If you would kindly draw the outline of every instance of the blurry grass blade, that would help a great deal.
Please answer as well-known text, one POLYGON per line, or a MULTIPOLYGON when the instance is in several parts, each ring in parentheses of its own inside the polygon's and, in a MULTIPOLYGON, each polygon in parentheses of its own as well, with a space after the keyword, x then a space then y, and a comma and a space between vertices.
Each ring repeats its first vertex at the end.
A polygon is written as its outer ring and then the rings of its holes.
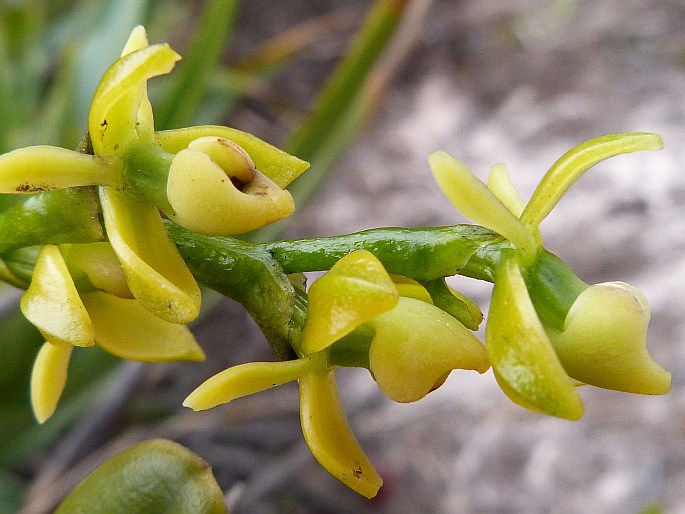
POLYGON ((407 2, 396 0, 379 0, 375 3, 343 60, 336 69, 318 98, 311 116, 293 136, 288 146, 288 151, 306 160, 313 156, 323 142, 338 125, 339 120, 343 119, 352 99, 357 96, 374 64, 389 42, 406 8, 407 2))
MULTIPOLYGON (((14 78, 12 62, 9 55, 7 35, 4 29, 4 23, 0 28, 0 98, 5 99, 9 99, 14 97, 13 77, 14 78)), ((0 104, 0 153, 8 150, 11 145, 10 138, 12 124, 18 122, 16 111, 18 107, 14 101, 2 101, 0 104)))
POLYGON ((258 47, 246 58, 239 62, 240 69, 253 71, 261 73, 281 65, 312 44, 331 35, 348 29, 356 22, 358 15, 355 8, 347 6, 335 10, 327 14, 310 19, 278 34, 258 47))
POLYGON ((75 128, 76 121, 73 110, 77 102, 74 96, 74 88, 77 81, 75 61, 76 53, 75 45, 71 45, 64 51, 57 64, 57 72, 54 84, 50 90, 45 101, 40 109, 41 113, 40 118, 42 123, 29 125, 29 131, 24 138, 24 144, 45 144, 74 147, 80 131, 75 128))
POLYGON ((207 0, 193 38, 189 46, 183 53, 184 59, 173 79, 167 98, 157 109, 156 121, 159 128, 172 128, 191 124, 194 116, 203 98, 212 74, 220 59, 227 40, 239 6, 239 0, 207 0))

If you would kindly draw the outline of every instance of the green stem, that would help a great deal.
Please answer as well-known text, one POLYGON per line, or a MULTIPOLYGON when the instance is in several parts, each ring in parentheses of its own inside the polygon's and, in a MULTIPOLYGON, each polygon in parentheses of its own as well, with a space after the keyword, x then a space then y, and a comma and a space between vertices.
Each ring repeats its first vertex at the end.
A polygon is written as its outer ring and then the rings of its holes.
POLYGON ((323 238, 265 243, 264 246, 287 273, 327 270, 342 257, 355 250, 364 249, 374 254, 389 272, 424 281, 450 276, 460 273, 474 255, 493 245, 501 245, 503 240, 500 236, 485 228, 473 225, 458 225, 425 229, 387 228, 374 229, 345 235, 323 238))
POLYGON ((89 187, 62 189, 44 192, 29 196, 0 213, 0 254, 4 254, 11 250, 28 246, 67 243, 81 243, 105 240, 105 233, 99 217, 99 209, 94 189, 89 187))
POLYGON ((290 345, 290 327, 295 301, 295 291, 287 276, 268 251, 261 245, 226 237, 206 236, 190 232, 168 221, 166 227, 196 279, 210 288, 241 303, 264 332, 277 358, 283 360, 296 357, 290 345))
POLYGON ((164 151, 158 144, 135 143, 129 148, 124 159, 125 163, 124 170, 124 180, 126 185, 134 189, 163 212, 168 213, 174 212, 167 198, 167 183, 170 166, 175 154, 164 151))
POLYGON ((536 262, 527 271, 525 278, 526 283, 531 299, 538 314, 545 325, 561 331, 568 312, 580 293, 588 287, 563 261, 553 254, 545 250, 540 253, 536 262))

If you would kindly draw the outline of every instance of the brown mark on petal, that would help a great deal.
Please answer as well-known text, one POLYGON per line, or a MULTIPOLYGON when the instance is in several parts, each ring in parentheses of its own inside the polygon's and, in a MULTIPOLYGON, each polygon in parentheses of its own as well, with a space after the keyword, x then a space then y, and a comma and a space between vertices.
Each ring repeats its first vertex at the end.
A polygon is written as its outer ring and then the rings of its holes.
POLYGON ((361 465, 357 462, 356 461, 357 466, 356 468, 352 470, 352 473, 355 478, 359 480, 364 476, 363 471, 361 465))
POLYGON ((26 183, 22 183, 15 188, 16 191, 20 193, 31 193, 45 191, 51 189, 47 185, 43 185, 26 183))

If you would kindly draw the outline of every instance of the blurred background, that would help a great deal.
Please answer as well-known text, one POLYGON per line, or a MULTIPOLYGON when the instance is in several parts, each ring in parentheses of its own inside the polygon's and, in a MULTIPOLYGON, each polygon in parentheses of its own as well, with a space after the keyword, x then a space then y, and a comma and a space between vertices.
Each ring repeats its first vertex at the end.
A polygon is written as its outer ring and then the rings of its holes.
MULTIPOLYGON (((484 180, 491 165, 505 161, 515 185, 526 199, 549 166, 566 150, 589 138, 612 132, 648 131, 663 134, 665 150, 614 157, 581 178, 541 227, 547 248, 562 257, 588 283, 622 279, 642 289, 651 303, 650 352, 673 376, 673 389, 664 397, 644 397, 583 387, 586 415, 574 423, 533 414, 509 402, 489 374, 453 372, 446 385, 416 404, 400 405, 383 398, 366 372, 351 370, 338 374, 341 393, 352 427, 386 482, 377 498, 367 502, 329 476, 310 455, 300 433, 296 386, 285 386, 198 414, 182 409, 181 400, 208 376, 232 364, 272 357, 258 329, 236 303, 212 298, 194 330, 209 357, 204 364, 125 364, 92 350, 77 356, 58 415, 38 428, 27 409, 27 373, 41 340, 16 312, 17 292, 7 289, 1 299, 0 392, 0 512, 47 513, 101 460, 135 442, 159 436, 183 443, 210 463, 234 513, 685 513, 685 316, 685 3, 681 0, 486 0, 385 2, 386 12, 405 9, 377 61, 339 95, 338 125, 307 133, 306 119, 335 67, 343 60, 375 2, 322 0, 273 2, 121 0, 76 1, 0 0, 0 151, 38 143, 74 147, 81 138, 92 91, 103 71, 118 55, 133 25, 145 23, 151 42, 167 41, 185 57, 172 75, 150 83, 158 129, 202 123, 223 123, 252 133, 314 162, 313 175, 328 175, 320 186, 315 179, 300 187, 299 214, 277 229, 287 238, 334 235, 379 226, 425 226, 465 222, 434 185, 426 160, 429 153, 442 148, 466 163, 484 180)), ((486 312, 491 286, 460 278, 450 284, 475 297, 486 312)))

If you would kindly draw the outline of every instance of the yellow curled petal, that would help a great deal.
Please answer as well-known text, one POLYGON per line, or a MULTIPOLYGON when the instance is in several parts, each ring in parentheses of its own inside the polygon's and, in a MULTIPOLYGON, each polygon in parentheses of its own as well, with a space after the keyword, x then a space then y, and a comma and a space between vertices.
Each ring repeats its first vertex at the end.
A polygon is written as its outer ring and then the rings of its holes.
POLYGON ((118 158, 88 155, 78 152, 62 148, 44 145, 38 145, 19 149, 0 155, 0 193, 35 193, 41 191, 70 187, 118 183, 122 170, 122 163, 118 158))
POLYGON ((143 305, 156 315, 165 320, 181 324, 189 322, 196 318, 199 313, 201 301, 200 289, 177 249, 167 233, 157 209, 140 197, 114 188, 101 187, 100 193, 103 215, 108 238, 122 265, 131 292, 143 305))
POLYGON ((184 401, 183 405, 196 411, 208 409, 248 395, 257 393, 298 379, 311 372, 325 370, 327 357, 321 353, 297 359, 277 362, 250 362, 231 367, 211 377, 195 389, 184 401))
POLYGON ((381 263, 372 253, 366 250, 357 250, 340 259, 330 270, 311 285, 308 295, 308 314, 302 334, 302 351, 306 354, 323 350, 339 339, 353 331, 356 327, 380 314, 393 308, 399 300, 397 289, 381 263))
POLYGON ((209 136, 227 139, 235 143, 245 150, 254 162, 256 167, 260 171, 281 188, 285 188, 289 184, 309 167, 308 163, 275 147, 251 134, 233 128, 220 126, 213 126, 207 125, 155 132, 155 140, 166 151, 175 154, 188 147, 192 141, 202 137, 209 136))
POLYGON ((416 299, 402 297, 395 308, 376 317, 367 323, 376 331, 369 350, 370 369, 381 391, 390 398, 399 402, 409 402, 418 400, 440 385, 448 373, 454 369, 471 369, 483 374, 489 367, 486 349, 476 336, 450 315, 430 304, 416 299))
POLYGON ((126 299, 100 291, 83 293, 83 301, 91 316, 95 329, 95 339, 98 345, 110 353, 127 359, 150 362, 179 360, 200 361, 204 360, 204 353, 189 329, 185 326, 166 321, 153 314, 134 299, 126 299))
POLYGON ((95 155, 121 155, 130 141, 136 136, 137 120, 147 81, 153 77, 168 73, 181 57, 166 44, 159 44, 146 47, 128 54, 117 60, 105 73, 94 94, 89 113, 88 126, 95 155))
POLYGON ((72 346, 56 346, 46 341, 41 348, 35 360, 31 376, 30 388, 32 409, 38 422, 42 424, 53 415, 66 384, 68 367, 73 348, 72 346))
POLYGON ((413 298, 432 304, 433 301, 429 293, 423 285, 413 279, 403 276, 394 274, 390 274, 391 278, 397 289, 398 293, 401 297, 406 297, 413 298))
POLYGON ((90 346, 94 345, 94 329, 90 318, 83 304, 58 247, 53 244, 42 247, 38 256, 30 285, 20 301, 21 309, 25 317, 38 328, 49 342, 60 345, 90 346))
POLYGON ((235 143, 225 138, 208 136, 199 138, 191 142, 188 146, 189 149, 198 150, 208 155, 212 161, 222 169, 228 177, 242 184, 246 184, 252 181, 255 176, 256 166, 247 152, 235 143))
POLYGON ((647 331, 650 315, 646 300, 639 290, 621 281, 594 285, 584 290, 576 300, 567 315, 561 334, 552 334, 552 341, 562 363, 570 376, 585 383, 604 388, 642 394, 664 394, 670 389, 671 375, 652 359, 647 350, 647 331))
MULTIPOLYGON (((142 94, 138 111, 136 118, 136 125, 135 129, 139 140, 151 144, 154 140, 154 121, 152 107, 148 97, 146 84, 142 84, 142 94)), ((122 52, 121 56, 123 57, 135 51, 140 50, 149 46, 146 31, 143 26, 136 26, 133 30, 122 52)))
POLYGON ((536 230, 541 221, 547 216, 572 184, 583 174, 593 166, 604 160, 617 155, 646 150, 654 150, 663 148, 663 140, 659 134, 639 133, 613 134, 601 136, 582 143, 567 152, 555 162, 542 179, 530 199, 520 217, 522 223, 531 229, 536 230))
POLYGON ((504 258, 496 275, 486 332, 487 352, 496 377, 503 391, 515 402, 529 409, 572 420, 579 419, 583 413, 583 405, 571 379, 562 366, 530 300, 524 281, 515 257, 504 258))
POLYGON ((519 218, 525 208, 525 203, 511 181, 509 175, 506 165, 503 163, 497 163, 491 167, 488 177, 488 187, 497 199, 505 205, 513 215, 519 218))
POLYGON ((301 422, 304 438, 314 457, 330 474, 361 495, 371 499, 376 495, 383 482, 359 444, 351 430, 341 407, 333 371, 307 374, 299 380, 301 422))
POLYGON ((429 157, 429 161, 433 175, 441 190, 458 210, 473 221, 493 230, 511 241, 523 254, 532 256, 537 248, 538 244, 532 234, 504 204, 462 163, 443 151, 433 152, 429 157))
POLYGON ((68 244, 60 245, 60 249, 71 275, 76 282, 85 279, 86 284, 95 288, 114 294, 123 298, 134 298, 129 288, 121 264, 109 242, 97 242, 83 244, 68 244))
POLYGON ((255 170, 252 180, 245 184, 235 184, 231 176, 205 153, 199 150, 188 148, 179 152, 174 158, 170 167, 167 185, 167 197, 174 211, 170 216, 178 224, 192 231, 212 235, 230 235, 248 232, 282 219, 292 213, 295 208, 294 200, 288 191, 282 189, 264 175, 255 170))

